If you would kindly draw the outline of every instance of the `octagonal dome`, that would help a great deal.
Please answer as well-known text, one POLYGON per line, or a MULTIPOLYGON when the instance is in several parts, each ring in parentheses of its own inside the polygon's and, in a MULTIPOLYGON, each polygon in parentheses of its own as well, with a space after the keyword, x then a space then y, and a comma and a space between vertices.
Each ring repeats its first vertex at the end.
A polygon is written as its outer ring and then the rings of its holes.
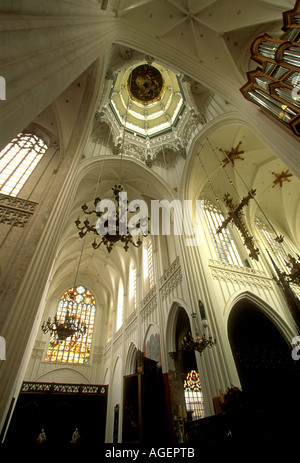
POLYGON ((153 137, 165 131, 170 130, 175 127, 179 117, 184 108, 184 97, 178 76, 172 71, 154 62, 151 65, 144 62, 140 62, 132 66, 119 71, 114 81, 109 99, 109 104, 120 124, 129 131, 143 137, 153 137))

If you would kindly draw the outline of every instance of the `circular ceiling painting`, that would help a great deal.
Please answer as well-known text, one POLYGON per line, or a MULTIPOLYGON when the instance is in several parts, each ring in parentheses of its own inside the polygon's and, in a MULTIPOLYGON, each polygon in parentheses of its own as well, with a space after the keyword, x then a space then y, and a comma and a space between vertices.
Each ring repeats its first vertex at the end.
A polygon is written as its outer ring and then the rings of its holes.
POLYGON ((176 126, 185 107, 184 98, 179 79, 179 75, 169 69, 164 67, 158 63, 149 64, 142 61, 129 67, 125 67, 118 72, 110 91, 109 102, 109 106, 120 125, 126 128, 128 132, 144 137, 153 137, 176 126))
POLYGON ((147 64, 143 64, 133 69, 129 76, 127 84, 130 95, 137 101, 144 104, 148 104, 153 102, 157 100, 163 92, 164 88, 164 81, 162 76, 159 70, 155 67, 151 66, 147 64))

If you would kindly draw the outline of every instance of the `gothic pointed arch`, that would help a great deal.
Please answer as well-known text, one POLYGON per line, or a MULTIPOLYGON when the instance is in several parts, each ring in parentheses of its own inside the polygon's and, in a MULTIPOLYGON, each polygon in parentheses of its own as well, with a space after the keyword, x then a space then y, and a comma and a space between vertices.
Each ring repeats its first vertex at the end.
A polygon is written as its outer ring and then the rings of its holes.
POLYGON ((178 301, 173 301, 169 310, 168 316, 166 324, 165 335, 167 350, 168 353, 176 352, 177 348, 176 335, 176 328, 178 317, 179 312, 181 309, 185 310, 188 317, 188 313, 186 310, 184 301, 176 300, 178 301))
POLYGON ((228 335, 230 344, 243 391, 247 394, 247 398, 254 410, 263 414, 264 418, 268 417, 268 422, 279 419, 288 420, 289 412, 296 405, 299 386, 300 370, 300 365, 295 362, 291 355, 291 349, 289 340, 284 338, 277 325, 274 318, 270 317, 271 311, 263 310, 268 304, 259 303, 255 298, 241 296, 231 309, 228 319, 228 335))
POLYGON ((137 371, 138 354, 138 350, 136 344, 132 341, 127 352, 127 356, 125 362, 125 375, 135 374, 137 371))

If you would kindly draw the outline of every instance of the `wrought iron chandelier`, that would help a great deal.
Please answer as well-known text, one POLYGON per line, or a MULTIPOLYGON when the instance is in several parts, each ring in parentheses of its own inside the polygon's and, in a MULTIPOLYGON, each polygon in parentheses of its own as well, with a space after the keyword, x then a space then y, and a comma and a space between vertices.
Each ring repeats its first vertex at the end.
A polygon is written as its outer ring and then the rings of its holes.
MULTIPOLYGON (((300 256, 295 257, 288 253, 288 260, 285 260, 286 265, 289 269, 289 271, 283 271, 279 269, 271 255, 269 251, 266 250, 273 265, 275 269, 280 282, 284 283, 287 286, 293 285, 296 286, 300 286, 300 256)), ((278 240, 275 238, 277 242, 278 240)))
POLYGON ((42 331, 46 334, 50 331, 52 336, 56 333, 58 338, 60 342, 64 341, 68 338, 72 338, 75 343, 78 341, 81 336, 84 336, 87 330, 87 327, 85 323, 81 321, 81 319, 76 316, 76 313, 70 315, 69 309, 73 309, 77 303, 75 295, 76 283, 78 275, 84 248, 84 241, 82 247, 74 280, 74 285, 72 289, 68 291, 67 300, 68 304, 68 308, 65 314, 65 318, 59 318, 56 313, 53 323, 50 316, 47 321, 42 323, 41 327, 42 331))
POLYGON ((109 211, 101 212, 97 206, 101 200, 99 197, 95 198, 94 203, 95 209, 90 210, 86 204, 86 203, 81 206, 82 211, 87 215, 91 215, 94 214, 98 220, 106 214, 105 219, 102 226, 107 229, 108 233, 100 235, 96 225, 92 223, 86 218, 82 223, 79 216, 75 222, 76 226, 79 231, 78 236, 81 238, 85 237, 88 233, 96 234, 98 236, 93 240, 92 247, 97 250, 103 243, 109 253, 112 251, 116 243, 122 243, 126 253, 130 244, 138 248, 142 243, 140 235, 147 236, 148 233, 143 232, 149 228, 144 226, 147 225, 149 221, 149 217, 143 217, 134 225, 142 231, 136 241, 135 241, 127 226, 127 210, 125 215, 120 209, 120 205, 126 208, 127 204, 120 204, 120 194, 123 190, 122 185, 116 185, 112 188, 113 192, 112 200, 115 206, 111 212, 115 216, 109 216, 109 211), (123 233, 125 229, 127 233, 123 233))
POLYGON ((289 274, 286 272, 282 273, 283 277, 285 278, 286 282, 290 284, 291 283, 300 286, 300 257, 298 254, 296 259, 295 257, 294 257, 289 254, 288 255, 289 261, 287 262, 286 263, 290 270, 289 274))
POLYGON ((201 337, 198 330, 196 330, 195 333, 196 337, 194 339, 190 332, 189 331, 188 335, 183 338, 182 342, 182 346, 183 350, 193 351, 197 351, 201 355, 204 349, 208 347, 209 348, 216 344, 216 340, 211 337, 213 336, 209 336, 209 338, 206 338, 205 332, 201 337))
POLYGON ((86 333, 86 325, 79 320, 78 320, 76 316, 70 316, 69 312, 68 310, 63 321, 59 322, 58 318, 56 314, 52 323, 50 316, 47 321, 43 323, 41 327, 43 332, 46 334, 50 331, 52 336, 55 332, 56 333, 60 341, 63 341, 70 337, 74 336, 75 340, 77 340, 86 333))
POLYGON ((241 202, 237 204, 234 203, 232 198, 228 192, 224 196, 224 201, 226 206, 228 210, 228 216, 218 228, 215 233, 220 233, 223 229, 227 227, 228 223, 233 222, 240 232, 244 240, 244 244, 248 249, 250 251, 249 256, 254 259, 258 261, 259 249, 255 247, 254 239, 249 233, 245 224, 243 220, 243 209, 256 194, 256 190, 252 189, 248 192, 248 195, 242 198, 241 202))
POLYGON ((300 299, 295 291, 295 286, 298 285, 299 287, 300 279, 300 259, 299 254, 296 259, 289 254, 289 262, 286 262, 288 267, 291 269, 290 273, 281 271, 276 264, 267 248, 266 251, 275 270, 277 275, 273 277, 274 280, 278 285, 281 289, 286 300, 286 301, 299 332, 300 332, 300 299))

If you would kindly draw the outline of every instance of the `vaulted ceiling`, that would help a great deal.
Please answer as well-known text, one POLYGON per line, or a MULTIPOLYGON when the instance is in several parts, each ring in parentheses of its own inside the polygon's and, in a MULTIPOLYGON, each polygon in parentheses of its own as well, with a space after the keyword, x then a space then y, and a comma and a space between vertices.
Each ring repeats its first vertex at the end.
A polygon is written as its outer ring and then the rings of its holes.
MULTIPOLYGON (((138 1, 122 0, 108 1, 107 13, 113 11, 119 21, 133 28, 138 32, 142 31, 151 38, 155 38, 159 44, 181 52, 194 61, 202 64, 209 69, 238 83, 242 82, 244 77, 241 73, 245 64, 244 59, 246 53, 246 63, 249 64, 249 46, 252 40, 258 35, 265 32, 279 34, 282 24, 282 12, 293 7, 295 2, 288 0, 275 1, 254 0, 250 2, 246 0, 218 0, 214 1, 208 0, 201 1, 197 0, 142 0, 138 1)), ((155 48, 152 52, 155 58, 155 48)))
MULTIPOLYGON (((254 66, 250 61, 250 45, 254 38, 266 32, 275 36, 281 34, 282 12, 293 8, 295 1, 287 0, 215 0, 136 0, 104 0, 99 4, 99 29, 105 19, 117 29, 105 58, 101 58, 100 67, 102 75, 96 82, 95 94, 98 98, 90 103, 96 110, 107 104, 112 81, 105 78, 105 74, 129 67, 149 56, 173 71, 191 76, 194 93, 189 102, 202 101, 200 96, 206 92, 219 93, 234 107, 243 100, 239 90, 246 80, 245 73, 254 66)), ((298 239, 300 194, 297 179, 294 175, 281 185, 273 183, 276 175, 288 169, 252 130, 234 122, 223 127, 207 132, 201 142, 205 147, 195 146, 182 171, 187 176, 184 182, 190 182, 185 191, 194 200, 202 191, 211 192, 210 177, 220 198, 227 191, 243 196, 249 188, 257 188, 256 198, 261 208, 253 201, 247 218, 251 220, 263 210, 279 227, 286 234, 296 241, 298 239), (219 149, 231 151, 241 140, 242 159, 238 159, 234 168, 228 164, 225 168, 219 166, 225 155, 219 149), (206 167, 207 175, 201 167, 197 153, 206 167), (234 192, 230 179, 237 188, 234 192)), ((82 241, 77 237, 74 222, 82 204, 93 199, 93 194, 99 174, 92 162, 85 176, 81 179, 65 225, 54 273, 52 291, 65 290, 62 284, 67 278, 71 282, 82 247, 82 241)), ((62 146, 66 148, 71 136, 72 121, 80 114, 84 89, 91 85, 86 71, 67 88, 53 104, 43 111, 37 121, 57 134, 62 146)), ((181 175, 175 176, 176 163, 159 170, 156 165, 151 169, 139 162, 131 159, 123 167, 127 190, 137 197, 162 199, 164 192, 157 189, 160 182, 176 196, 177 192, 184 192, 184 186, 180 184, 181 175)), ((97 287, 97 282, 102 281, 102 293, 104 298, 114 287, 118 274, 130 257, 120 249, 108 256, 104 250, 93 251, 88 241, 81 266, 82 284, 88 279, 97 287)), ((119 163, 115 157, 101 172, 101 186, 103 194, 109 190, 110 184, 120 180, 119 163)), ((251 107, 250 102, 243 102, 244 110, 251 107)), ((94 127, 92 119, 89 126, 94 127)), ((199 103, 197 110, 202 109, 199 103)))

